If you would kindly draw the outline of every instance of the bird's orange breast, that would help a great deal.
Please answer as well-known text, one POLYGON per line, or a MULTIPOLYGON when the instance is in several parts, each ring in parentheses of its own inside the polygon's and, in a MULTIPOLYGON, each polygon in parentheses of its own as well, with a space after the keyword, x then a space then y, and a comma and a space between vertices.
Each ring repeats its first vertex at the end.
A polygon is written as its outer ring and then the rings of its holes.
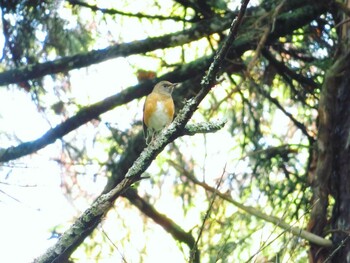
POLYGON ((144 107, 144 122, 147 127, 158 131, 162 129, 166 126, 170 124, 173 119, 174 115, 174 105, 173 101, 171 97, 160 94, 155 93, 151 93, 146 99, 144 107))

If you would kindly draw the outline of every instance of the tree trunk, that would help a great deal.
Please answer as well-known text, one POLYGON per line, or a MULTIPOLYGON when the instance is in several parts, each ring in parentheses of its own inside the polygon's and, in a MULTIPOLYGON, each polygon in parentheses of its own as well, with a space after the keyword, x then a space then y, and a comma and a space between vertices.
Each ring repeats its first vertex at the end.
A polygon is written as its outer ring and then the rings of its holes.
POLYGON ((349 237, 350 223, 350 51, 339 59, 339 67, 334 76, 334 80, 330 84, 334 85, 335 89, 334 98, 335 96, 334 115, 334 126, 331 132, 332 133, 331 142, 333 150, 331 180, 331 193, 335 201, 335 203, 333 207, 331 225, 334 248, 332 256, 332 262, 350 262, 350 241, 349 237))
POLYGON ((313 192, 312 209, 309 225, 309 229, 315 234, 323 236, 327 234, 331 234, 334 247, 329 251, 323 248, 311 245, 310 254, 310 262, 350 262, 350 147, 350 51, 348 47, 349 25, 345 23, 341 26, 340 33, 340 43, 341 47, 338 51, 337 58, 327 73, 321 93, 319 107, 319 118, 318 135, 316 155, 317 156, 316 169, 314 174, 310 173, 311 177, 311 184, 313 192), (333 197, 334 203, 330 212, 328 202, 330 197, 333 197))

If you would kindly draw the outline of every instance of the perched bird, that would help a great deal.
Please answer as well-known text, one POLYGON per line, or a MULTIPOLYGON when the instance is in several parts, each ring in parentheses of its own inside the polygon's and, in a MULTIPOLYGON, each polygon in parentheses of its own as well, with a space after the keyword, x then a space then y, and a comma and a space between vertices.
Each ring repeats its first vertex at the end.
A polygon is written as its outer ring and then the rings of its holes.
POLYGON ((146 144, 149 144, 154 138, 156 134, 171 123, 174 117, 174 113, 175 109, 174 104, 172 97, 172 93, 174 88, 179 84, 177 83, 172 83, 168 81, 161 81, 155 85, 154 89, 146 98, 143 110, 143 125, 146 144))

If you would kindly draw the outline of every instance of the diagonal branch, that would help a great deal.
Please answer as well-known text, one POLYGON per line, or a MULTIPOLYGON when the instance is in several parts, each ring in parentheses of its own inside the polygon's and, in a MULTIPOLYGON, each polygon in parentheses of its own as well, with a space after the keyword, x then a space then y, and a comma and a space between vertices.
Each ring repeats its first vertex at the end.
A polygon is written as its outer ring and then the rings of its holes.
POLYGON ((76 221, 61 237, 60 240, 43 255, 36 259, 35 262, 63 262, 68 259, 70 255, 74 250, 77 244, 81 243, 99 223, 104 215, 108 212, 117 198, 122 194, 134 183, 142 179, 141 175, 149 166, 155 158, 165 147, 169 143, 176 139, 180 135, 181 131, 196 110, 200 103, 209 92, 214 85, 216 76, 230 46, 235 39, 249 0, 245 0, 242 4, 241 9, 236 20, 231 27, 227 38, 215 58, 201 84, 202 88, 198 95, 187 102, 168 129, 164 131, 146 148, 143 151, 138 158, 133 164, 119 184, 107 193, 100 196, 95 201, 76 221))
POLYGON ((199 262, 199 252, 195 243, 195 239, 190 232, 185 232, 182 228, 169 218, 167 216, 160 213, 151 205, 139 196, 135 190, 130 187, 123 195, 144 214, 152 219, 174 237, 174 239, 184 243, 191 249, 195 248, 196 253, 194 255, 194 262, 199 262))
POLYGON ((290 78, 295 80, 305 87, 307 88, 306 92, 309 92, 317 88, 320 88, 318 84, 311 78, 306 77, 301 74, 299 74, 291 69, 284 63, 279 61, 273 56, 269 50, 263 48, 262 52, 263 56, 273 65, 279 74, 283 76, 287 76, 290 78))
POLYGON ((218 182, 215 190, 212 196, 210 201, 209 206, 202 221, 202 224, 199 230, 199 232, 196 240, 194 245, 191 249, 190 257, 189 261, 190 263, 194 262, 195 258, 195 254, 196 255, 198 251, 197 250, 198 244, 203 232, 205 225, 207 221, 210 216, 216 196, 217 191, 221 185, 223 178, 223 177, 225 173, 226 165, 222 173, 218 182))
POLYGON ((158 138, 148 148, 144 150, 134 164, 125 175, 126 179, 135 177, 139 178, 146 168, 150 165, 153 160, 164 148, 168 143, 176 139, 181 133, 186 124, 197 109, 200 103, 210 91, 215 84, 217 73, 218 73, 222 62, 224 61, 226 54, 235 38, 238 32, 238 29, 241 23, 249 0, 245 0, 242 4, 241 9, 235 21, 233 22, 226 40, 214 58, 214 60, 210 66, 208 71, 201 82, 202 87, 198 94, 194 98, 189 100, 181 110, 175 120, 171 123, 166 131, 162 132, 158 138))
POLYGON ((315 140, 315 138, 311 135, 309 133, 305 125, 300 122, 290 113, 286 110, 284 108, 279 102, 276 98, 272 97, 269 93, 259 86, 260 85, 255 84, 255 87, 259 92, 261 94, 271 102, 280 110, 293 122, 296 127, 300 129, 303 134, 307 137, 310 142, 314 142, 315 140))
POLYGON ((230 195, 219 192, 217 189, 210 186, 203 182, 201 182, 193 176, 189 174, 185 175, 193 182, 198 185, 202 186, 206 190, 212 193, 216 193, 220 197, 225 200, 231 203, 235 206, 249 214, 268 222, 269 222, 285 230, 286 231, 290 232, 294 235, 302 238, 314 244, 324 247, 331 247, 332 243, 330 240, 323 238, 310 232, 297 227, 294 227, 285 222, 281 219, 277 217, 265 214, 258 209, 250 206, 246 206, 234 200, 230 195))

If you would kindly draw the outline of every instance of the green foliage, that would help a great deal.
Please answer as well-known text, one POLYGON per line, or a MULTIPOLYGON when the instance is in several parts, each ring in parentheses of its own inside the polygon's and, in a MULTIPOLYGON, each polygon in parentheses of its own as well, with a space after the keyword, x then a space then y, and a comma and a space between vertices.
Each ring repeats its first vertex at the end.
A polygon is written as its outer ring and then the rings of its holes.
POLYGON ((2 5, 2 16, 5 30, 4 32, 6 40, 4 50, 3 58, 17 66, 22 65, 45 61, 57 57, 69 55, 88 50, 92 38, 87 29, 87 25, 83 26, 76 18, 76 25, 72 25, 73 21, 72 17, 62 18, 62 11, 61 1, 18 1, 5 1, 2 5))

